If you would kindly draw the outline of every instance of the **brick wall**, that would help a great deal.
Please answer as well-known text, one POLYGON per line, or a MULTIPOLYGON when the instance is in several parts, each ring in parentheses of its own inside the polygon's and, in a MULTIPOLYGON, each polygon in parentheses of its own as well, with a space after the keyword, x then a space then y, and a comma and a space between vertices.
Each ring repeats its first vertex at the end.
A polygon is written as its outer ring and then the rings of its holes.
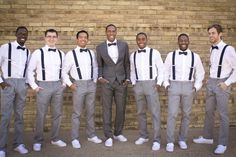
MULTIPOLYGON (((163 0, 98 0, 83 0, 79 1, 73 0, 0 0, 0 45, 15 39, 14 32, 17 26, 24 25, 29 29, 29 38, 26 45, 33 51, 44 45, 43 36, 44 31, 49 28, 54 28, 59 31, 60 40, 57 47, 66 52, 72 49, 76 46, 75 35, 79 30, 84 29, 88 31, 90 35, 90 41, 88 47, 95 50, 96 45, 105 39, 104 27, 108 24, 112 23, 118 26, 118 33, 117 37, 127 41, 130 48, 130 53, 136 49, 135 35, 142 30, 147 33, 149 37, 149 46, 158 49, 161 53, 164 60, 167 53, 177 48, 177 35, 184 32, 189 34, 191 42, 190 47, 191 50, 199 53, 204 64, 206 72, 206 77, 208 77, 209 44, 206 28, 213 23, 219 23, 223 25, 224 29, 224 41, 236 47, 236 0, 213 0, 209 1, 199 0, 191 0, 187 1, 177 0, 171 0, 167 1, 163 0)), ((194 101, 192 114, 191 127, 202 127, 204 118, 205 90, 204 86, 198 93, 194 101)), ((25 112, 25 126, 28 131, 34 129, 35 109, 35 94, 29 89, 27 100, 27 104, 25 112)), ((131 87, 129 87, 128 102, 127 106, 125 128, 137 128, 136 109, 133 95, 131 87)), ((71 125, 70 119, 72 110, 72 96, 70 90, 66 90, 64 97, 63 117, 62 128, 69 129, 71 125)), ((160 93, 161 109, 161 123, 163 128, 166 128, 167 104, 167 99, 163 88, 160 93)), ((229 102, 230 114, 230 125, 236 125, 236 111, 235 100, 236 90, 234 86, 229 102)), ((98 91, 96 106, 96 127, 102 128, 102 120, 101 116, 102 112, 99 93, 98 91)), ((50 129, 50 113, 46 121, 45 130, 50 129)), ((151 121, 150 116, 148 118, 149 126, 151 126, 151 121)), ((81 126, 85 126, 84 119, 81 126)), ((178 125, 180 120, 178 116, 178 125)), ((218 119, 216 125, 218 125, 218 119)))

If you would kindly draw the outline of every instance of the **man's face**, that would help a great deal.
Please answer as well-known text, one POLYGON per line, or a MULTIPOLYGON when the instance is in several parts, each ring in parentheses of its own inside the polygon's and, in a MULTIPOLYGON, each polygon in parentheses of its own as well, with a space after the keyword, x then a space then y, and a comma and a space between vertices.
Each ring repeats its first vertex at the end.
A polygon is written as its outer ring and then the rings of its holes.
POLYGON ((218 33, 216 29, 217 28, 212 28, 208 30, 209 41, 213 44, 217 44, 221 39, 222 33, 218 33))
POLYGON ((142 49, 146 47, 147 43, 147 39, 145 35, 143 34, 141 34, 136 37, 136 42, 139 48, 142 49))
POLYGON ((107 40, 111 42, 113 42, 116 38, 116 36, 117 32, 115 27, 113 26, 109 26, 106 31, 107 40))
POLYGON ((16 36, 17 40, 16 38, 18 44, 22 46, 24 45, 28 37, 28 31, 26 29, 22 28, 21 28, 16 32, 16 36))
POLYGON ((56 32, 47 32, 46 36, 45 37, 46 46, 47 45, 50 47, 55 47, 58 40, 58 36, 57 36, 56 32))
POLYGON ((183 51, 187 50, 188 48, 189 42, 189 38, 187 36, 183 35, 179 37, 178 41, 179 49, 183 51))
POLYGON ((87 34, 82 32, 83 33, 80 33, 77 39, 77 43, 79 47, 84 48, 85 48, 88 42, 88 38, 87 34))

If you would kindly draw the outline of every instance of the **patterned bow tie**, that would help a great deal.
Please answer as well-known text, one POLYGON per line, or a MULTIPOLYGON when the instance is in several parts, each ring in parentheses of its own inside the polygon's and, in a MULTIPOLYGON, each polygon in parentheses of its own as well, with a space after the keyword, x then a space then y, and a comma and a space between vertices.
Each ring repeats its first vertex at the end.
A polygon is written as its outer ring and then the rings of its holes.
POLYGON ((187 52, 183 51, 184 52, 180 51, 179 54, 179 55, 183 55, 181 54, 186 55, 187 55, 187 52))
POLYGON ((143 52, 146 53, 146 49, 140 49, 142 50, 138 50, 138 54, 139 53, 143 52))
POLYGON ((24 47, 18 46, 17 45, 17 49, 20 49, 24 51, 26 49, 24 47))
POLYGON ((218 46, 212 46, 212 50, 217 49, 218 50, 219 49, 218 46))
POLYGON ((113 45, 114 46, 116 46, 116 43, 108 43, 108 45, 109 47, 113 45))
POLYGON ((51 51, 56 52, 56 49, 49 48, 48 51, 51 51))
POLYGON ((87 52, 88 49, 80 49, 80 52, 87 52))

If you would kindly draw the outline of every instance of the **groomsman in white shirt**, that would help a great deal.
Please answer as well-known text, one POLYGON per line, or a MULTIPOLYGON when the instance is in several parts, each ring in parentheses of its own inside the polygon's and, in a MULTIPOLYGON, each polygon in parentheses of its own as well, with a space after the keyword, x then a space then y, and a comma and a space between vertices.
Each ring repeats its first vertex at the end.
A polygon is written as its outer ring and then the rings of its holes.
POLYGON ((61 147, 65 147, 66 143, 59 139, 59 132, 62 116, 63 92, 65 87, 62 83, 61 76, 62 67, 62 63, 64 58, 64 53, 60 50, 56 48, 56 44, 58 40, 58 32, 53 29, 49 29, 45 31, 45 46, 41 48, 34 51, 30 60, 29 64, 28 73, 28 77, 29 83, 32 88, 37 94, 37 105, 36 124, 34 141, 33 148, 34 151, 40 151, 44 140, 43 136, 44 122, 46 114, 47 114, 48 106, 51 105, 52 123, 51 144, 61 147))
POLYGON ((63 65, 63 71, 62 71, 64 83, 66 83, 73 92, 73 103, 72 124, 72 128, 71 132, 72 144, 73 148, 82 148, 79 140, 79 136, 80 118, 84 108, 85 108, 86 112, 87 124, 86 133, 89 141, 96 143, 102 143, 102 140, 97 137, 95 133, 94 115, 95 111, 96 84, 98 75, 98 70, 96 58, 94 52, 86 47, 89 37, 88 32, 84 30, 80 30, 76 35, 77 41, 78 46, 74 49, 70 51, 66 54, 65 59, 63 65), (69 73, 74 81, 71 82, 69 75, 69 73))
POLYGON ((178 115, 179 108, 181 108, 181 123, 180 127, 178 143, 181 149, 187 149, 188 147, 187 142, 186 144, 187 139, 188 131, 190 120, 190 116, 193 100, 195 94, 202 86, 202 80, 203 82, 205 72, 199 55, 193 52, 188 48, 189 44, 189 35, 183 33, 178 36, 178 42, 179 48, 173 52, 168 53, 165 62, 164 86, 168 91, 168 107, 167 130, 167 140, 166 151, 170 152, 174 152, 174 147, 175 137, 174 133, 175 131, 176 119, 178 115))
POLYGON ((210 75, 206 85, 207 92, 206 96, 205 119, 203 133, 203 135, 198 138, 194 139, 193 142, 198 143, 213 144, 214 119, 214 113, 216 109, 219 113, 220 119, 220 127, 217 147, 214 152, 216 154, 222 154, 226 151, 228 143, 229 133, 229 121, 228 102, 231 91, 232 84, 236 82, 236 54, 235 49, 231 46, 227 45, 222 39, 223 31, 222 26, 218 24, 214 24, 208 27, 208 31, 209 39, 212 45, 210 49, 210 75))
POLYGON ((30 58, 30 51, 25 47, 25 43, 28 37, 28 32, 27 28, 23 26, 19 26, 16 30, 15 37, 16 35, 16 41, 5 44, 0 47, 0 67, 2 72, 0 74, 1 99, 1 112, 0 135, 0 157, 5 157, 6 155, 7 143, 9 127, 12 112, 14 111, 14 116, 15 134, 13 146, 14 150, 19 152, 20 154, 24 154, 28 153, 28 151, 23 143, 23 116, 28 85, 26 83, 26 70, 29 58, 30 58))
POLYGON ((160 108, 159 95, 158 91, 163 81, 163 76, 164 70, 163 62, 160 54, 158 50, 151 48, 147 46, 148 39, 146 33, 141 32, 136 35, 136 42, 138 46, 138 50, 132 53, 130 57, 131 73, 131 80, 133 87, 134 94, 136 102, 138 119, 139 127, 139 138, 135 142, 136 145, 140 145, 143 144, 149 140, 148 135, 146 110, 148 109, 151 113, 153 128, 153 139, 152 150, 156 151, 160 149, 160 135, 161 137, 160 130, 161 132, 160 125, 160 108))

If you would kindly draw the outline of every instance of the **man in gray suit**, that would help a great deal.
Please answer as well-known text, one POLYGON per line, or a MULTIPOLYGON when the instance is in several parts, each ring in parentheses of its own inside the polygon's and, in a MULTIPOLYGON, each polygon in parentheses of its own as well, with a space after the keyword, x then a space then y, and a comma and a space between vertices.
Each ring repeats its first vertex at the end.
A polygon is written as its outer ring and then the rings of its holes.
POLYGON ((102 99, 103 109, 103 126, 105 137, 106 137, 105 146, 110 147, 113 145, 113 138, 123 142, 127 141, 127 138, 122 135, 123 126, 124 126, 127 89, 128 81, 129 83, 130 74, 129 51, 127 43, 116 39, 117 30, 116 25, 110 24, 106 27, 106 31, 107 41, 103 42, 96 47, 98 67, 98 80, 101 84, 102 99), (113 96, 115 101, 116 107, 116 114, 114 128, 114 137, 112 130, 112 104, 113 96))

